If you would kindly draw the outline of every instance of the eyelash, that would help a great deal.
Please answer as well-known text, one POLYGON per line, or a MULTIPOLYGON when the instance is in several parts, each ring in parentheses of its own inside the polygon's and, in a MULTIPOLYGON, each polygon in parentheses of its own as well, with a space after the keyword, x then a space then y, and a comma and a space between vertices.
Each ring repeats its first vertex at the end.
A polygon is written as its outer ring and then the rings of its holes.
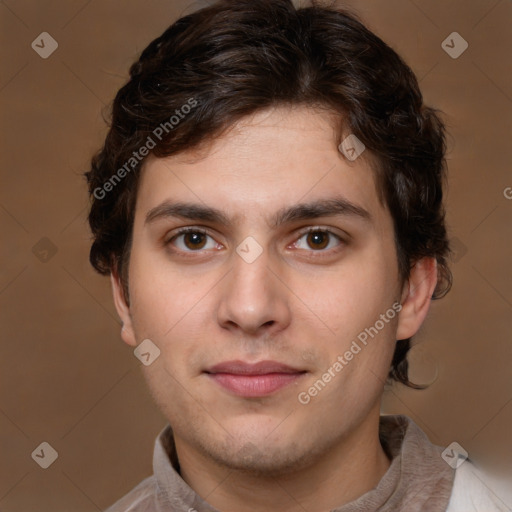
MULTIPOLYGON (((311 249, 307 251, 313 254, 323 254, 336 252, 340 245, 347 243, 342 237, 331 230, 327 228, 317 227, 310 227, 300 232, 298 238, 292 243, 295 244, 305 236, 311 233, 321 233, 329 235, 330 239, 333 237, 338 240, 339 244, 337 247, 329 249, 321 249, 317 250, 311 249)), ((165 246, 173 245, 172 242, 182 235, 190 233, 198 233, 214 239, 207 231, 201 228, 191 227, 184 227, 186 228, 181 228, 170 238, 164 242, 165 246)), ((199 253, 212 249, 202 249, 185 251, 178 249, 173 251, 189 254, 199 253)), ((327 243, 329 244, 331 240, 327 243)))
MULTIPOLYGON (((206 230, 199 228, 189 227, 185 227, 187 228, 182 228, 177 231, 172 237, 165 242, 165 246, 172 245, 173 241, 182 235, 190 233, 197 233, 202 234, 209 237, 213 239, 213 238, 206 230)), ((183 251, 190 253, 198 253, 206 249, 201 249, 194 251, 183 251)), ((179 250, 177 251, 184 252, 179 250)))
MULTIPOLYGON (((305 230, 301 232, 297 240, 297 241, 301 239, 305 236, 311 233, 321 233, 329 235, 329 244, 333 237, 341 244, 345 243, 341 236, 337 234, 331 230, 327 228, 315 227, 310 227, 305 230)), ((334 249, 331 248, 326 250, 322 249, 318 250, 312 250, 307 252, 317 253, 332 252, 334 249)))

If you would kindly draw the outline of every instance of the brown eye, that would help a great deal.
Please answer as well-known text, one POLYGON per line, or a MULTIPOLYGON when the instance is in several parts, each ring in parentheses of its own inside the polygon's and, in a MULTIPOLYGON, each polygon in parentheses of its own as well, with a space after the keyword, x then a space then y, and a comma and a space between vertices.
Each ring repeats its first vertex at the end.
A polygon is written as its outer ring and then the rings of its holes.
POLYGON ((205 246, 207 238, 205 234, 198 232, 191 232, 183 234, 184 243, 187 248, 193 250, 197 250, 201 249, 205 246))
POLYGON ((328 229, 313 228, 303 233, 300 237, 292 246, 296 249, 300 249, 312 252, 326 253, 336 249, 344 243, 341 237, 328 229))
POLYGON ((330 234, 324 231, 312 231, 307 234, 307 243, 310 248, 320 250, 325 248, 329 243, 330 234))
POLYGON ((219 247, 215 240, 205 232, 197 229, 186 228, 177 232, 171 239, 166 242, 166 245, 171 245, 180 251, 185 252, 198 252, 204 250, 219 249, 219 247))

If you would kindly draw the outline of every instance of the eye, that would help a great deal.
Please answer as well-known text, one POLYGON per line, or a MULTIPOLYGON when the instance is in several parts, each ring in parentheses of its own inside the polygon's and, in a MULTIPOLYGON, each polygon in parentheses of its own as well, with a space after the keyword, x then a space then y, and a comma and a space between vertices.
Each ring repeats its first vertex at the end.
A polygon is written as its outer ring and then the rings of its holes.
POLYGON ((329 230, 315 228, 309 230, 305 233, 293 244, 294 248, 305 249, 312 249, 315 251, 322 251, 334 248, 340 245, 342 241, 340 237, 329 230))
POLYGON ((165 243, 175 246, 178 249, 185 252, 192 252, 219 248, 219 244, 209 235, 204 231, 194 228, 186 228, 180 230, 171 238, 165 243))

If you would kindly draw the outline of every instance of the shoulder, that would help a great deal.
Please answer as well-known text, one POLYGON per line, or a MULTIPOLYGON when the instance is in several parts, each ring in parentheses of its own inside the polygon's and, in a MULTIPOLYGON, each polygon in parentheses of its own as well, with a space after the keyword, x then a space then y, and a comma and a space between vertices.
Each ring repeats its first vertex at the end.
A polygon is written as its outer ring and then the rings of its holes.
POLYGON ((449 504, 446 512, 512 512, 512 502, 510 502, 510 495, 505 497, 506 484, 495 478, 490 477, 475 466, 470 460, 467 460, 456 469, 452 492, 449 504))
POLYGON ((127 494, 110 506, 105 512, 146 512, 155 511, 154 502, 157 492, 157 486, 155 477, 151 476, 142 481, 127 494))

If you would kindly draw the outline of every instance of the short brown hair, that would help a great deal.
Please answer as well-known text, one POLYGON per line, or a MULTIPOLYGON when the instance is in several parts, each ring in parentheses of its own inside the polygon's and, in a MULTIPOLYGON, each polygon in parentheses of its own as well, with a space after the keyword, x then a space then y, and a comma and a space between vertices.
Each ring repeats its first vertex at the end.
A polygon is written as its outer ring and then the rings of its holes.
MULTIPOLYGON (((393 219, 399 271, 403 281, 408 278, 413 264, 423 257, 434 257, 437 262, 438 282, 433 298, 442 297, 451 287, 451 274, 446 261, 449 250, 442 203, 445 168, 445 130, 437 111, 425 105, 414 73, 395 52, 348 11, 319 5, 296 9, 290 0, 221 0, 213 5, 179 19, 145 49, 130 70, 130 79, 118 92, 113 103, 111 125, 103 147, 93 159, 91 168, 86 174, 92 203, 88 220, 94 237, 89 260, 102 275, 114 272, 120 276, 128 300, 127 271, 140 169, 148 155, 164 157, 195 148, 206 141, 211 141, 246 116, 270 107, 301 105, 323 108, 338 117, 341 137, 342 127, 360 139, 379 164, 375 170, 377 188, 393 219)), ((389 377, 410 386, 406 356, 411 339, 398 340, 389 377)))

